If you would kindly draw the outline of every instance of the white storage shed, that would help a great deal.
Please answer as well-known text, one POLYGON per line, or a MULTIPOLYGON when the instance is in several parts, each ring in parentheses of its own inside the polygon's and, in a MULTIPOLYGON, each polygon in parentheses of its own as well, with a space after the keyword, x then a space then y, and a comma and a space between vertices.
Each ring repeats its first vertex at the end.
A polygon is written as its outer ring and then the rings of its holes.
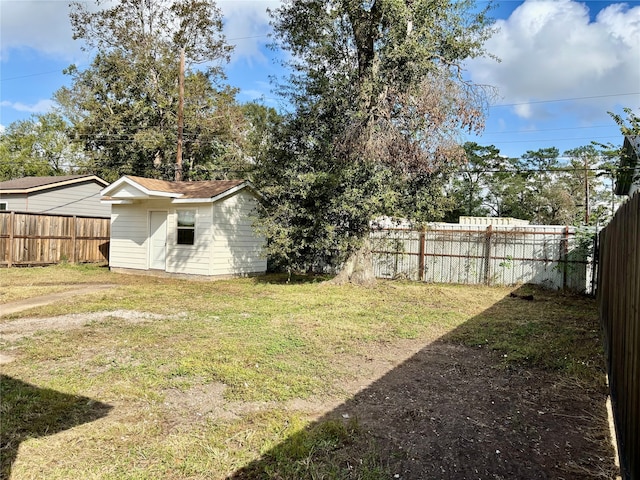
POLYGON ((102 202, 111 205, 111 229, 109 265, 112 270, 132 273, 145 271, 152 273, 165 272, 169 274, 214 277, 227 277, 260 274, 265 273, 267 262, 263 254, 264 238, 255 231, 253 223, 258 194, 250 182, 241 180, 174 182, 131 176, 125 176, 104 189, 102 202))

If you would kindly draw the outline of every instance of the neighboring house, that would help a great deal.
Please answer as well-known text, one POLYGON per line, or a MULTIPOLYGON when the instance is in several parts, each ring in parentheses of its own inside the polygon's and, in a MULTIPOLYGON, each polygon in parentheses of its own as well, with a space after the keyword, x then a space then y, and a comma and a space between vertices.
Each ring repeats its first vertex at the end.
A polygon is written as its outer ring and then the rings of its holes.
POLYGON ((124 176, 103 190, 103 203, 111 205, 111 233, 109 266, 116 272, 162 271, 172 274, 198 275, 214 277, 223 277, 265 273, 267 263, 262 251, 265 242, 264 237, 254 232, 253 223, 258 194, 250 182, 241 180, 217 181, 173 182, 130 176, 124 176))
POLYGON ((97 217, 108 217, 110 213, 110 207, 101 203, 101 190, 107 186, 108 182, 94 175, 69 175, 65 176, 27 177, 0 182, 0 210, 7 210, 23 212, 86 216, 97 217))
POLYGON ((622 151, 620 163, 620 170, 617 176, 615 188, 615 194, 620 195, 626 195, 631 196, 640 189, 640 136, 625 136, 622 151))
POLYGON ((468 225, 489 225, 512 226, 525 226, 530 224, 530 221, 526 220, 518 219, 510 217, 488 217, 466 216, 459 216, 459 224, 468 225))

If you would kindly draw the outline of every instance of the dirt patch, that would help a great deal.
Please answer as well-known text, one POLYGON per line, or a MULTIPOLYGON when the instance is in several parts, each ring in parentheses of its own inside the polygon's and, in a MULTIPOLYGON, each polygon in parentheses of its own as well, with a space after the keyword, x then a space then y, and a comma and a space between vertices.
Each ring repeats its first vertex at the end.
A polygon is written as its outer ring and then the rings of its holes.
POLYGON ((47 305, 66 298, 73 296, 88 294, 115 287, 115 285, 109 284, 86 284, 82 288, 78 288, 25 299, 0 305, 0 316, 8 315, 41 306, 47 305))
POLYGON ((168 318, 167 316, 144 312, 125 310, 64 315, 52 317, 38 318, 24 318, 6 322, 0 324, 0 340, 12 342, 25 337, 30 336, 42 331, 61 331, 80 328, 92 322, 98 322, 105 321, 110 318, 116 318, 132 323, 138 323, 168 318))
POLYGON ((495 355, 488 351, 438 342, 428 346, 333 412, 341 417, 356 417, 363 428, 373 437, 392 468, 402 479, 447 478, 490 478, 501 479, 524 478, 611 478, 615 476, 611 449, 607 442, 607 425, 603 417, 606 398, 605 392, 585 391, 584 386, 570 383, 549 372, 509 369, 497 366, 495 355))
MULTIPOLYGON (((382 365, 366 357, 352 367, 361 373, 360 384, 369 384, 338 406, 327 403, 328 413, 318 420, 356 421, 360 432, 353 441, 331 452, 330 458, 317 458, 316 463, 325 461, 330 464, 355 465, 369 454, 373 444, 379 456, 378 462, 399 479, 565 479, 616 478, 617 472, 606 419, 606 392, 594 391, 551 372, 503 367, 497 354, 480 348, 471 348, 440 341, 427 345, 380 377, 370 377, 382 365)), ((232 478, 251 478, 274 465, 265 466, 279 454, 273 451, 261 460, 237 472, 232 478)), ((288 443, 297 444, 293 438, 274 448, 288 451, 288 443)))
POLYGON ((262 401, 246 402, 225 400, 224 395, 227 385, 218 382, 193 386, 187 389, 170 388, 163 392, 165 398, 163 403, 165 419, 169 428, 176 428, 195 422, 239 419, 242 415, 274 409, 282 409, 301 412, 311 420, 317 420, 343 404, 345 400, 356 394, 403 362, 425 345, 423 340, 402 340, 396 343, 373 345, 365 357, 348 354, 337 355, 333 362, 341 364, 339 369, 351 372, 349 376, 333 388, 341 394, 320 396, 303 399, 292 399, 284 402, 272 401, 262 401))
MULTIPOLYGON (((606 419, 606 392, 586 389, 583 385, 547 371, 507 368, 502 365, 498 355, 481 348, 471 348, 439 341, 426 345, 417 341, 407 340, 396 344, 374 345, 366 356, 342 355, 335 360, 348 366, 353 378, 340 384, 345 395, 290 400, 285 402, 229 402, 224 399, 225 384, 216 383, 196 386, 184 391, 173 389, 165 392, 165 417, 170 428, 180 428, 194 421, 230 421, 249 413, 277 408, 298 411, 319 422, 334 419, 345 422, 356 421, 362 434, 354 441, 332 452, 329 463, 348 465, 370 454, 372 442, 380 456, 379 462, 401 479, 567 479, 616 478, 617 472, 606 419)), ((255 478, 264 468, 259 461, 238 472, 233 478, 255 478)), ((291 439, 275 448, 286 449, 291 439)))

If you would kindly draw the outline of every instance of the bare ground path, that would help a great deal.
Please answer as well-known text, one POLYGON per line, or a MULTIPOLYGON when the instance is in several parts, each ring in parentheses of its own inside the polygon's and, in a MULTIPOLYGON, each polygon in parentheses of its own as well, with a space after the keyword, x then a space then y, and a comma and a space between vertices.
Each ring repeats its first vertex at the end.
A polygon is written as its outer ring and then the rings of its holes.
MULTIPOLYGON (((88 294, 97 292, 115 287, 115 284, 87 284, 80 288, 76 288, 66 291, 33 297, 0 305, 0 318, 12 314, 47 305, 69 297, 88 294)), ((51 318, 37 319, 22 319, 12 322, 0 323, 0 339, 7 340, 14 340, 26 334, 30 334, 42 329, 55 329, 56 325, 60 328, 71 328, 79 322, 87 322, 86 315, 73 320, 72 316, 65 316, 55 319, 51 318)), ((14 360, 13 356, 0 352, 0 365, 10 362, 14 360)))
POLYGON ((88 284, 80 288, 74 289, 25 299, 0 305, 0 317, 27 310, 33 308, 47 305, 68 297, 93 293, 115 287, 117 285, 111 284, 88 284))

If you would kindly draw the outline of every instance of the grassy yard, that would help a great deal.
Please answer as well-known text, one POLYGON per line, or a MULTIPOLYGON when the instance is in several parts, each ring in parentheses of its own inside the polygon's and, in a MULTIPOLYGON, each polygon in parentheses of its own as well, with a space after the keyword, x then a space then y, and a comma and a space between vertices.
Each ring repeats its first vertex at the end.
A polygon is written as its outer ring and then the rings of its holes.
MULTIPOLYGON (((530 288, 494 288, 381 281, 375 288, 327 285, 319 279, 271 277, 204 282, 111 274, 105 267, 59 266, 45 268, 5 269, 0 274, 3 303, 95 283, 114 284, 113 288, 0 318, 0 352, 13 360, 2 366, 2 478, 99 479, 346 478, 421 478, 418 469, 443 457, 435 451, 415 466, 407 454, 408 444, 385 437, 374 406, 359 410, 358 404, 399 382, 424 383, 409 367, 421 354, 436 372, 456 368, 455 382, 467 375, 493 384, 509 395, 516 391, 523 406, 511 413, 514 403, 502 404, 503 395, 490 400, 505 416, 500 425, 514 435, 512 459, 528 458, 536 447, 530 438, 546 434, 526 407, 544 397, 560 403, 579 393, 580 417, 587 417, 586 427, 576 427, 592 450, 583 460, 567 447, 540 454, 543 460, 530 467, 544 473, 554 457, 567 478, 609 478, 614 467, 604 412, 604 375, 595 302, 591 299, 530 288), (352 413, 341 413, 346 404, 352 413)), ((489 457, 481 466, 488 472, 513 472, 489 457)), ((556 405, 547 410, 550 421, 573 416, 556 405)), ((390 408, 404 416, 408 396, 400 397, 390 408)), ((461 415, 485 417, 484 426, 497 413, 486 411, 461 415)), ((449 431, 452 440, 467 433, 461 425, 449 431)), ((480 386, 467 394, 489 398, 480 386)), ((439 413, 434 409, 426 421, 439 422, 439 413)), ((543 406, 530 410, 544 421, 543 406)), ((433 385, 423 385, 420 391, 439 390, 433 385)), ((454 384, 445 391, 461 392, 454 384)), ((426 406, 411 411, 428 412, 426 406)), ((475 402, 470 397, 463 409, 475 402)))

